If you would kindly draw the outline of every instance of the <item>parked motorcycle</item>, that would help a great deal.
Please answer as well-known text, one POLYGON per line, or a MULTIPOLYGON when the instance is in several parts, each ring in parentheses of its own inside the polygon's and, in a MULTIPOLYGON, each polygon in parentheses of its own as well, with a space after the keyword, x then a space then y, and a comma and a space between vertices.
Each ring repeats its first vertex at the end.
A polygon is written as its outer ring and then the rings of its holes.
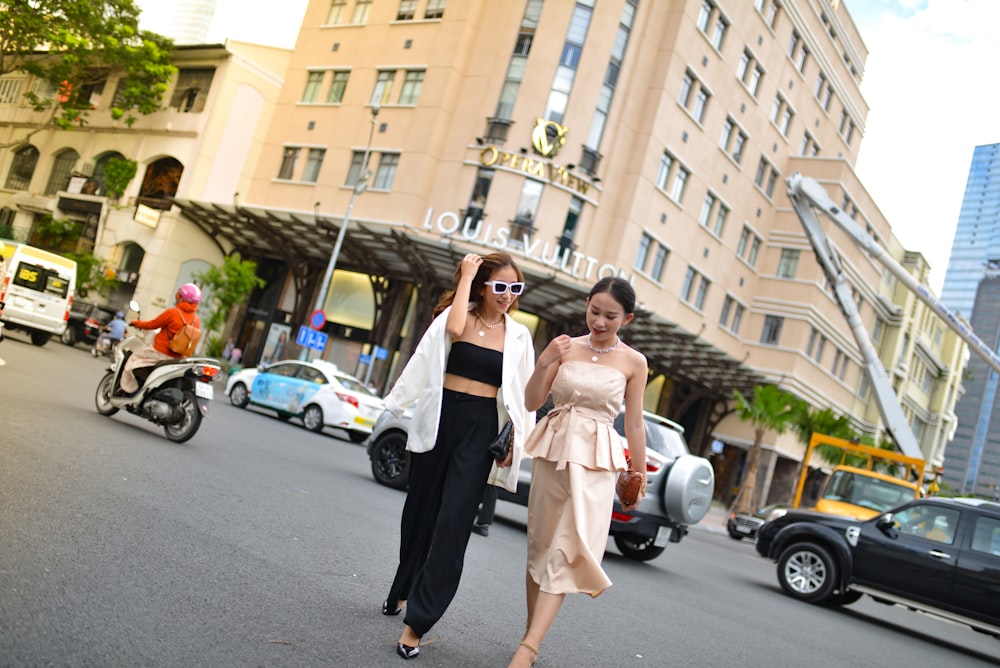
POLYGON ((202 418, 208 416, 208 404, 213 398, 212 382, 218 379, 221 369, 219 362, 213 358, 197 357, 163 360, 151 366, 137 368, 132 371, 139 383, 139 390, 131 395, 123 394, 120 388, 120 377, 126 361, 132 353, 146 346, 140 336, 131 336, 121 341, 114 349, 112 363, 98 385, 95 400, 97 410, 101 415, 110 416, 123 409, 163 427, 167 438, 178 443, 186 442, 198 431, 202 418))

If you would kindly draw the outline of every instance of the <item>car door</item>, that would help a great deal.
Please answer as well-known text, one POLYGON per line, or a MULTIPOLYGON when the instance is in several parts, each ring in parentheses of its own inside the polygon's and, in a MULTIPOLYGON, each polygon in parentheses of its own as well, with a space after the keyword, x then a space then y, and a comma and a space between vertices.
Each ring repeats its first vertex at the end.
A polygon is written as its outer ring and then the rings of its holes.
POLYGON ((292 412, 299 413, 310 403, 317 401, 320 389, 327 384, 327 379, 321 371, 311 366, 305 365, 299 365, 296 378, 297 383, 295 395, 289 399, 295 408, 292 412))
POLYGON ((968 616, 988 622, 995 625, 1000 625, 1000 517, 970 514, 971 536, 967 543, 963 543, 963 549, 959 557, 956 573, 953 600, 954 606, 968 616))
POLYGON ((254 403, 284 412, 297 412, 289 409, 289 405, 293 403, 294 395, 299 383, 295 378, 299 365, 292 362, 284 362, 272 365, 263 370, 259 371, 254 379, 251 390, 251 396, 254 403))
POLYGON ((959 528, 960 512, 953 508, 917 503, 896 512, 893 516, 892 527, 879 528, 880 517, 861 524, 857 547, 854 551, 854 579, 859 583, 942 607, 949 606, 958 561, 959 547, 955 539, 959 528))

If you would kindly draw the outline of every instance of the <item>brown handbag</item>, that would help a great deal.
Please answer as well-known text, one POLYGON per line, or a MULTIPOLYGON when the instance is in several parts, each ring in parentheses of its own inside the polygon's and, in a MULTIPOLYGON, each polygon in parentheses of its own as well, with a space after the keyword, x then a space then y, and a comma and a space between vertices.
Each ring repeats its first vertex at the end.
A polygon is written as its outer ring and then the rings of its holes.
POLYGON ((616 484, 616 493, 622 505, 635 505, 638 501, 643 490, 644 483, 643 477, 639 472, 632 470, 631 460, 627 458, 627 470, 620 471, 616 484))

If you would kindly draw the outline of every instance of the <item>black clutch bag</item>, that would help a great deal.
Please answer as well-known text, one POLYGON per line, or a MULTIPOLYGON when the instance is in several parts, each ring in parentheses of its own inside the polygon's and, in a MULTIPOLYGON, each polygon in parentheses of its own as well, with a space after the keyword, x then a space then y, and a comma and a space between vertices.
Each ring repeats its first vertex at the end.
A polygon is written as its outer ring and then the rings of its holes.
POLYGON ((508 455, 513 444, 514 432, 512 422, 508 420, 494 440, 489 444, 488 449, 491 455, 497 460, 502 462, 508 455))

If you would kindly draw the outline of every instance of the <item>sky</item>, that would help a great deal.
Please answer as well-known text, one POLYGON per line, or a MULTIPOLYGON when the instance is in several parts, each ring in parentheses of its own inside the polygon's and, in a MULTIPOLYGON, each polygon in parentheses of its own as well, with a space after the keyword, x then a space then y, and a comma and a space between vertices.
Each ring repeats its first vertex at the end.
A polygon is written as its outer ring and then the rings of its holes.
MULTIPOLYGON (((992 70, 1000 60, 1000 0, 843 0, 869 50, 861 88, 870 108, 855 170, 906 250, 921 252, 931 265, 930 288, 940 294, 974 148, 983 144, 1000 143, 1000 87, 994 83, 992 70)), ((222 42, 227 38, 289 48, 293 46, 308 0, 218 0, 207 42, 222 42)), ((168 11, 182 1, 140 0, 143 28, 154 29, 168 11)))

